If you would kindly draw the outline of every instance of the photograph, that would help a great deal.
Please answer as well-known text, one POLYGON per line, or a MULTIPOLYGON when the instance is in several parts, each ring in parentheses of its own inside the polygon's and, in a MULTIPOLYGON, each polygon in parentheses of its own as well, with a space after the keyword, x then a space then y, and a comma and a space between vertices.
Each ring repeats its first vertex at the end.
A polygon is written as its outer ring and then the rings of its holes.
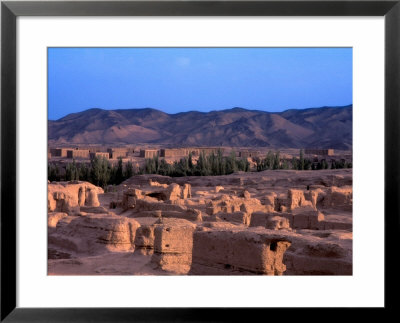
POLYGON ((48 322, 192 322, 205 321, 234 322, 284 311, 290 317, 300 312, 326 309, 339 319, 343 311, 368 309, 368 317, 382 319, 398 307, 392 296, 398 275, 393 274, 397 244, 392 240, 399 235, 400 100, 399 95, 400 73, 400 0, 374 1, 341 0, 289 1, 191 1, 31 1, 8 0, 1 3, 1 213, 1 241, 0 322, 48 322))
POLYGON ((353 276, 353 47, 47 47, 47 276, 126 275, 206 275, 353 276))

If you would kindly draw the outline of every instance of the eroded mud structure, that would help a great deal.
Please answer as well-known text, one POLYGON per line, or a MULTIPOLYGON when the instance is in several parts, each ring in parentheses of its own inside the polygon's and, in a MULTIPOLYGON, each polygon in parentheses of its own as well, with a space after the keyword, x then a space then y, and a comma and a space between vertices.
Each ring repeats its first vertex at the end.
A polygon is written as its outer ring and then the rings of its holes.
POLYGON ((352 275, 352 169, 337 170, 305 171, 282 170, 253 173, 238 173, 227 176, 173 178, 156 175, 135 176, 117 186, 107 188, 106 193, 100 188, 86 182, 48 183, 48 245, 49 249, 48 274, 53 275, 265 275, 352 275))

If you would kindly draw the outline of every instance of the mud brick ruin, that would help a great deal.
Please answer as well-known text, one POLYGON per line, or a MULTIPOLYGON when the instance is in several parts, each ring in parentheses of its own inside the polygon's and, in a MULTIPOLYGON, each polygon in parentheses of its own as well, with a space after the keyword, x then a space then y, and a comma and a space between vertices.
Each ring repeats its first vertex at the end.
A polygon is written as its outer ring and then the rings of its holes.
POLYGON ((305 149, 304 153, 306 154, 315 155, 332 156, 334 155, 334 149, 305 149))
POLYGON ((145 158, 152 158, 158 155, 158 150, 152 149, 141 149, 140 152, 140 157, 145 158))
POLYGON ((75 149, 71 150, 67 150, 67 158, 71 158, 75 159, 80 158, 85 159, 89 159, 90 156, 89 151, 90 150, 82 149, 75 149))
POLYGON ((226 176, 173 178, 159 175, 146 175, 134 176, 107 192, 85 181, 48 183, 48 231, 49 255, 48 270, 50 275, 66 274, 99 275, 110 274, 149 275, 352 275, 352 176, 351 169, 338 170, 304 171, 267 171, 256 173, 238 173, 226 176))

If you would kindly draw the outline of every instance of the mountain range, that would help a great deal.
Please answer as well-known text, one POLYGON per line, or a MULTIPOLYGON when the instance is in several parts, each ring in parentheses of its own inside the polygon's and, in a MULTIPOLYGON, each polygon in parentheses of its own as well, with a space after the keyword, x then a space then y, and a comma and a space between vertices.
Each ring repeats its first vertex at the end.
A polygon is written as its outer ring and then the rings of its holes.
POLYGON ((115 110, 90 109, 77 113, 70 114, 60 119, 48 121, 48 134, 49 144, 102 144, 109 145, 132 144, 150 144, 179 147, 190 146, 223 146, 246 147, 297 148, 330 148, 347 150, 352 148, 352 105, 341 107, 327 107, 303 109, 292 109, 281 112, 270 112, 237 108, 217 111, 203 112, 192 111, 170 114, 152 108, 115 110))

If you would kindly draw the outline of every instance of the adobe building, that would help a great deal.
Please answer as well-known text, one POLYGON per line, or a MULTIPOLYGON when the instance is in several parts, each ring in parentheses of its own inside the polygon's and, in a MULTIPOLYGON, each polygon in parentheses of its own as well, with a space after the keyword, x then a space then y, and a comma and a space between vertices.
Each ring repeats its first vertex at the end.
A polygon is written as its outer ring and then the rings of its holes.
POLYGON ((109 153, 109 158, 112 159, 125 158, 127 155, 127 153, 123 151, 111 151, 113 152, 109 153))
POLYGON ((334 149, 305 149, 304 153, 307 154, 314 155, 318 155, 333 156, 334 154, 334 149))
POLYGON ((188 148, 171 148, 169 149, 160 149, 160 157, 177 157, 188 156, 191 151, 193 154, 192 149, 188 148))
POLYGON ((67 157, 67 151, 72 149, 70 148, 51 148, 50 151, 51 157, 67 157))
POLYGON ((109 158, 112 159, 124 158, 127 156, 128 150, 127 148, 108 148, 107 151, 109 154, 109 158))
POLYGON ((90 150, 84 150, 76 148, 77 149, 72 150, 68 150, 67 153, 67 158, 75 158, 88 159, 90 158, 89 151, 90 150))
POLYGON ((159 151, 154 149, 150 150, 151 149, 144 149, 146 150, 141 149, 140 152, 140 157, 145 158, 152 158, 158 155, 159 153, 159 151))
POLYGON ((222 151, 220 152, 224 153, 224 149, 220 147, 200 147, 202 148, 197 148, 196 151, 198 151, 198 154, 202 153, 206 155, 209 155, 214 154, 214 155, 218 154, 218 151, 222 151))
POLYGON ((160 157, 187 157, 190 153, 194 156, 198 156, 202 153, 205 155, 210 155, 213 153, 216 155, 220 149, 224 153, 224 149, 220 148, 210 147, 198 147, 196 148, 174 148, 160 149, 160 157))
POLYGON ((82 150, 89 150, 89 153, 98 152, 102 152, 104 148, 101 146, 79 146, 79 149, 82 150))

